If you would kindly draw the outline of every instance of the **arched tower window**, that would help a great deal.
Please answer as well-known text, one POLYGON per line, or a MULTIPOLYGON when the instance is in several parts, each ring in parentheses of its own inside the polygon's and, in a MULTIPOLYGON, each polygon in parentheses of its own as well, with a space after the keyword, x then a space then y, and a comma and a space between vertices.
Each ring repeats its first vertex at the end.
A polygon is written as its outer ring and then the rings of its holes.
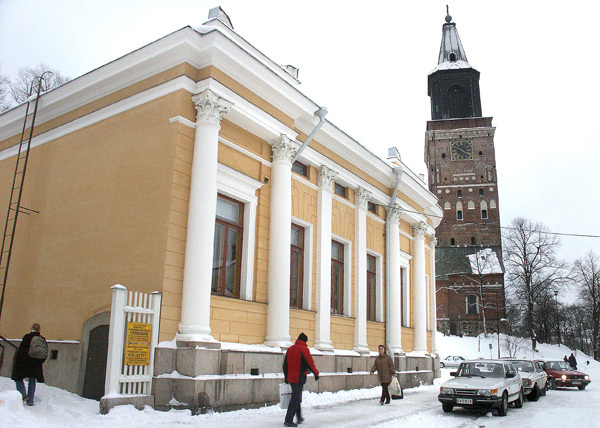
POLYGON ((447 118, 462 118, 470 116, 470 112, 468 99, 467 94, 465 88, 458 84, 454 84, 449 87, 446 93, 446 98, 447 102, 446 107, 447 118))
POLYGON ((482 219, 487 219, 488 217, 487 205, 486 201, 482 200, 480 204, 481 216, 482 219))
POLYGON ((456 216, 457 220, 462 221, 463 219, 463 209, 462 204, 461 202, 457 202, 456 207, 456 216))

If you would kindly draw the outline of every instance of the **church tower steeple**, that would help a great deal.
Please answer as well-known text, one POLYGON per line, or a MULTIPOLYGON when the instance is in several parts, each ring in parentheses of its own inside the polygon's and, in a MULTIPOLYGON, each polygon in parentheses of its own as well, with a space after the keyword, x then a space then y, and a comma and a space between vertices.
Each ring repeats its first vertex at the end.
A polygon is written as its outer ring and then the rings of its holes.
POLYGON ((456 27, 451 17, 448 13, 442 31, 442 39, 438 59, 438 64, 428 76, 428 94, 431 98, 431 114, 433 120, 476 117, 482 116, 479 86, 479 72, 469 64, 456 27))

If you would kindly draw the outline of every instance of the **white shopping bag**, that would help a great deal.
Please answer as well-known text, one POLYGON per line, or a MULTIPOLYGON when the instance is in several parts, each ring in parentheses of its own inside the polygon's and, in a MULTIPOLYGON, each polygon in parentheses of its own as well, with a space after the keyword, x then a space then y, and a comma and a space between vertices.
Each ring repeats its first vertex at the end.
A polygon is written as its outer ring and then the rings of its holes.
POLYGON ((289 405, 291 398, 292 392, 291 385, 286 383, 280 383, 279 386, 280 407, 283 409, 287 409, 289 405))
POLYGON ((399 398, 403 398, 403 393, 402 388, 396 376, 393 376, 392 381, 389 386, 389 392, 393 399, 399 398))

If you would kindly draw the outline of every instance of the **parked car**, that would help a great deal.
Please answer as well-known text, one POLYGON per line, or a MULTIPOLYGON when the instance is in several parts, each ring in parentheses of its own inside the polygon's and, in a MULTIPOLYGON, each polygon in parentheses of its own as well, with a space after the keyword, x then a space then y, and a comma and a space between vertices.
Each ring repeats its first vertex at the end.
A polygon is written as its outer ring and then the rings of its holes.
POLYGON ((523 407, 524 397, 521 377, 511 362, 499 360, 485 360, 462 361, 457 371, 450 374, 455 377, 447 381, 441 385, 438 399, 442 404, 443 411, 447 413, 452 412, 454 407, 496 409, 499 416, 506 416, 509 403, 514 403, 515 407, 519 408, 523 407))
POLYGON ((460 356, 449 356, 445 358, 446 359, 440 361, 440 367, 443 368, 458 368, 461 363, 465 361, 466 361, 466 359, 460 356))
POLYGON ((524 393, 529 401, 538 401, 540 396, 545 396, 546 394, 548 382, 547 381, 547 375, 542 366, 539 362, 531 359, 508 359, 518 371, 521 377, 524 393))
POLYGON ((555 389, 558 387, 576 387, 580 390, 584 390, 591 381, 588 375, 582 372, 572 369, 569 364, 561 360, 549 360, 545 361, 539 360, 548 376, 548 389, 555 389))

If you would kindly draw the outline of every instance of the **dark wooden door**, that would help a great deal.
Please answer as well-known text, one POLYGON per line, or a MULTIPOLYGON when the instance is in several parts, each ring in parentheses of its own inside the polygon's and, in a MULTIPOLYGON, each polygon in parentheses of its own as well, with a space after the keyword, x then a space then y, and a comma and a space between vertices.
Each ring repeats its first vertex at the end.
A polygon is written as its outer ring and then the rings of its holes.
POLYGON ((108 348, 109 325, 102 325, 93 329, 90 333, 83 392, 83 397, 98 400, 105 395, 104 390, 105 386, 106 368, 108 348))

